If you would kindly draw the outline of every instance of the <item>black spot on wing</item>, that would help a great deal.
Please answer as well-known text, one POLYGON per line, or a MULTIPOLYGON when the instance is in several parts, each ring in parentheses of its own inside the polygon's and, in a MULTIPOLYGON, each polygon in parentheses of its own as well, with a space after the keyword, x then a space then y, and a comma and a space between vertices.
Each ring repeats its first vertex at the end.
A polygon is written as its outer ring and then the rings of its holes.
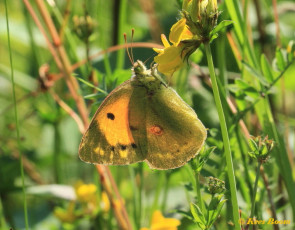
POLYGON ((138 129, 137 127, 131 126, 130 125, 130 130, 135 131, 139 130, 138 129))
POLYGON ((120 146, 122 150, 126 150, 127 146, 125 145, 120 145, 120 146))
POLYGON ((107 113, 107 118, 111 120, 114 120, 115 119, 115 115, 112 113, 107 113))
POLYGON ((131 144, 132 148, 135 148, 133 149, 137 148, 137 145, 135 143, 133 143, 131 144))

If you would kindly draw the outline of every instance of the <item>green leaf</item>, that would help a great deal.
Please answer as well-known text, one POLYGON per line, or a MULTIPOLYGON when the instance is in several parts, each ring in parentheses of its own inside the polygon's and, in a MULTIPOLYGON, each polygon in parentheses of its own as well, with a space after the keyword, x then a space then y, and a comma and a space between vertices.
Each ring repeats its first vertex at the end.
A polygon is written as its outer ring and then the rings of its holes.
POLYGON ((224 20, 220 22, 210 33, 211 37, 212 36, 217 33, 221 31, 222 29, 234 23, 233 21, 229 20, 224 20))
POLYGON ((191 213, 186 211, 180 210, 175 210, 175 212, 192 221, 194 221, 194 219, 191 213))
POLYGON ((262 75, 251 66, 247 63, 243 61, 242 62, 242 63, 244 66, 248 71, 248 72, 258 79, 262 85, 267 86, 269 86, 269 83, 266 81, 264 76, 262 75))
POLYGON ((287 54, 288 62, 292 62, 293 58, 294 60, 295 50, 295 43, 292 39, 288 44, 287 49, 287 54))
POLYGON ((206 229, 206 221, 204 216, 200 208, 195 204, 191 203, 190 208, 191 206, 191 212, 194 218, 194 219, 199 225, 202 229, 206 229))
POLYGON ((208 224, 208 228, 210 228, 214 223, 218 217, 221 211, 223 206, 226 201, 227 200, 223 200, 219 202, 212 216, 211 220, 208 224))
POLYGON ((240 79, 236 79, 235 82, 236 86, 241 89, 245 95, 245 99, 249 101, 253 101, 253 99, 258 99, 256 98, 260 97, 260 93, 252 86, 250 85, 246 82, 245 81, 240 79))
POLYGON ((215 196, 212 198, 208 207, 208 211, 207 226, 212 222, 213 221, 211 221, 215 211, 216 211, 216 209, 219 203, 223 196, 223 194, 219 194, 221 195, 215 196))
POLYGON ((278 70, 282 71, 284 70, 286 66, 286 62, 285 61, 284 56, 281 49, 279 48, 277 48, 276 51, 276 63, 278 70))
POLYGON ((248 83, 241 79, 237 79, 236 78, 235 83, 239 88, 244 90, 247 89, 251 87, 248 83))
POLYGON ((227 88, 230 92, 235 93, 239 91, 240 90, 238 86, 235 84, 229 84, 228 83, 227 88))
POLYGON ((242 111, 247 108, 247 101, 245 99, 245 95, 241 90, 237 92, 236 91, 235 97, 237 106, 240 112, 241 111, 242 111))
POLYGON ((103 90, 98 87, 97 87, 91 83, 79 77, 76 77, 79 81, 88 86, 97 90, 97 91, 102 93, 106 95, 109 94, 107 92, 103 90))
POLYGON ((198 155, 198 156, 200 159, 199 164, 197 170, 198 171, 200 172, 203 167, 203 166, 207 161, 208 160, 211 153, 215 150, 216 146, 211 146, 213 147, 207 148, 198 155))
POLYGON ((272 83, 274 79, 272 72, 272 69, 269 63, 264 54, 262 54, 261 57, 261 64, 262 72, 264 76, 269 83, 272 83))

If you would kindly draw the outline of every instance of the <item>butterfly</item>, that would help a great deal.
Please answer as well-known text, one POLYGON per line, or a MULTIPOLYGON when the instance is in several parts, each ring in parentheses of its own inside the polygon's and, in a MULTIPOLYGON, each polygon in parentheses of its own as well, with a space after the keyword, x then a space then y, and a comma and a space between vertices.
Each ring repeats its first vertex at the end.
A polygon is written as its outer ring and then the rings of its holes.
POLYGON ((145 161, 153 169, 161 169, 163 170, 181 167, 185 164, 199 152, 203 145, 207 135, 206 129, 202 123, 198 118, 194 110, 187 104, 180 97, 172 88, 167 86, 158 73, 155 64, 151 69, 147 69, 143 63, 139 60, 134 63, 132 70, 134 74, 131 79, 126 81, 113 90, 105 99, 97 110, 87 130, 83 136, 79 148, 79 156, 81 160, 89 163, 109 165, 125 165, 145 161))

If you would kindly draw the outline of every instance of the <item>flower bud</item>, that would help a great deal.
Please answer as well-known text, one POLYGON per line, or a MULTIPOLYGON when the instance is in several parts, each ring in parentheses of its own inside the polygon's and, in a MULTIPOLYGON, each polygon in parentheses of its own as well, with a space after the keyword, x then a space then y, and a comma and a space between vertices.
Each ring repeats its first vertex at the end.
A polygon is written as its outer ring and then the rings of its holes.
POLYGON ((260 137, 262 136, 253 137, 253 135, 249 141, 250 148, 251 150, 249 153, 250 156, 260 161, 265 162, 268 158, 268 157, 274 146, 274 141, 270 139, 268 139, 268 136, 265 136, 265 138, 260 137))
POLYGON ((182 12, 187 21, 187 24, 191 31, 198 37, 202 38, 202 40, 209 40, 209 35, 210 33, 216 25, 217 21, 218 13, 217 4, 217 0, 193 0, 189 1, 184 1, 183 6, 182 12))
POLYGON ((225 182, 216 178, 212 177, 209 177, 208 188, 208 189, 211 195, 212 194, 222 193, 226 190, 225 186, 225 182))

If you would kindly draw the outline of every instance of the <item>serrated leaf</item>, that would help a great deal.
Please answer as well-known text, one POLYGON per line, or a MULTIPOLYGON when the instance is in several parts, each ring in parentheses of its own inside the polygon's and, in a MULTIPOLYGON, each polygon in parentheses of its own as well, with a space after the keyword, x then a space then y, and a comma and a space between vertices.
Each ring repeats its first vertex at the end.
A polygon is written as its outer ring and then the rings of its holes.
POLYGON ((247 63, 243 61, 242 62, 242 63, 244 66, 248 71, 248 72, 258 79, 262 85, 267 86, 269 86, 269 83, 268 83, 263 75, 257 71, 251 66, 247 63))
POLYGON ((264 54, 262 54, 261 57, 261 66, 263 74, 268 82, 271 83, 273 82, 274 78, 273 76, 271 67, 269 63, 264 54))
POLYGON ((191 206, 191 212, 194 218, 194 219, 199 225, 202 229, 205 229, 206 225, 206 221, 204 216, 200 208, 195 204, 191 203, 190 208, 191 206))
POLYGON ((276 51, 276 63, 278 70, 282 71, 284 70, 286 66, 286 62, 285 61, 284 56, 281 49, 279 48, 277 48, 276 51))

